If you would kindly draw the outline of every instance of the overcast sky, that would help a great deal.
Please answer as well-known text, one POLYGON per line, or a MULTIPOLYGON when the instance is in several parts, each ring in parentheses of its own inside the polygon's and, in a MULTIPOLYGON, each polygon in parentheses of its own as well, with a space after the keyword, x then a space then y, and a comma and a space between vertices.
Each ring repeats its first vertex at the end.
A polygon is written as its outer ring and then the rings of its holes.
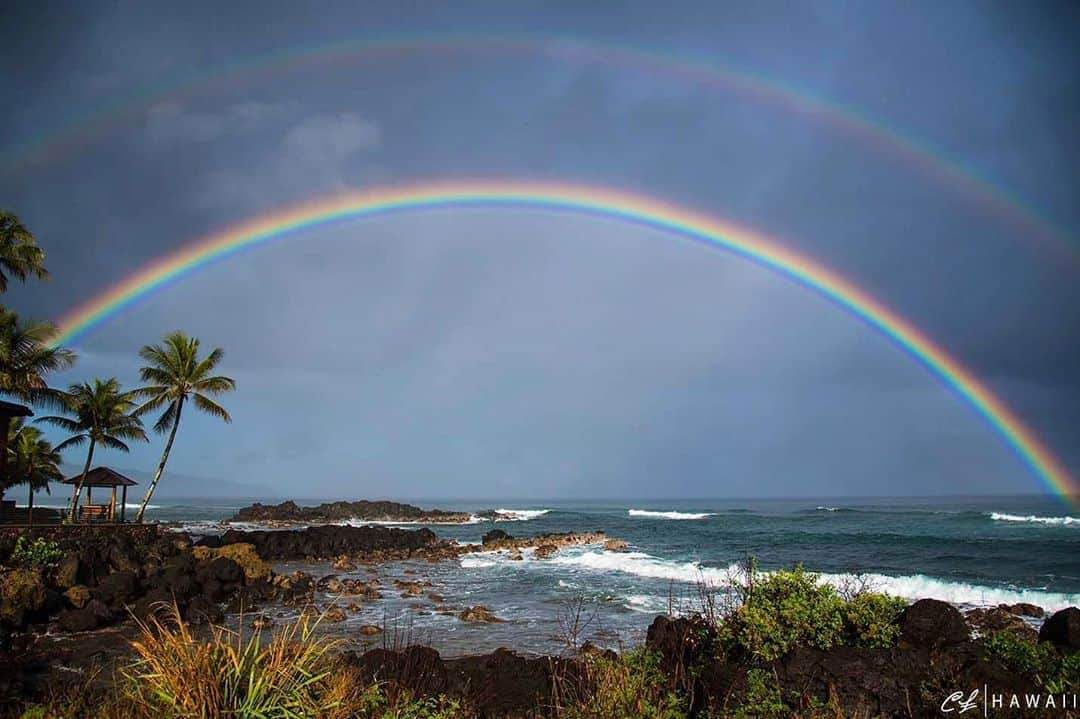
MULTIPOLYGON (((218 3, 9 3, 0 32, 0 64, 8 98, 0 122, 0 205, 16 210, 47 251, 52 282, 13 287, 2 300, 26 315, 55 319, 163 253, 252 215, 345 189, 461 176, 566 181, 632 190, 754 227, 838 271, 912 321, 989 385, 1078 473, 1080 469, 1080 266, 1068 256, 1080 250, 1079 7, 1065 3, 604 3, 484 3, 218 3), (922 143, 1058 228, 1065 251, 923 163, 818 116, 678 72, 567 48, 614 45, 697 58, 825 99, 922 143), (346 42, 375 42, 401 36, 473 38, 463 44, 364 54, 300 66, 268 66, 258 58, 346 42), (511 51, 483 41, 508 35, 528 38, 511 51), (266 69, 225 77, 240 62, 266 69)), ((136 383, 139 347, 178 327, 227 352, 222 371, 236 379, 232 424, 186 415, 170 465, 177 473, 259 484, 276 495, 363 497, 689 497, 1037 492, 1041 485, 983 420, 927 371, 875 332, 803 287, 732 256, 622 222, 538 211, 471 209, 397 215, 311 231, 208 268, 146 299, 77 343, 80 363, 57 383, 107 375, 136 383)), ((157 438, 128 455, 102 454, 102 463, 151 469, 163 442, 157 438)))

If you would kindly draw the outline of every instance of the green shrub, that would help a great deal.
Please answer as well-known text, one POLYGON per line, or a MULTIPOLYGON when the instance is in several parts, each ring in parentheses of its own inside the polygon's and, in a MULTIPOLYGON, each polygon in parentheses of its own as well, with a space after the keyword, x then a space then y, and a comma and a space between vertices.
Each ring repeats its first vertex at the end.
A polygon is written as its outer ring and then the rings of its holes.
POLYGON ((54 564, 64 555, 58 543, 39 537, 31 541, 24 535, 20 535, 17 539, 10 558, 11 562, 15 564, 24 564, 42 567, 54 564))
POLYGON ((878 593, 867 592, 856 596, 846 602, 843 610, 848 642, 855 646, 870 648, 886 648, 895 645, 900 633, 898 617, 907 605, 906 601, 900 598, 878 593))
POLYGON ((777 719, 791 715, 792 711, 783 701, 775 674, 762 669, 751 669, 746 676, 746 692, 742 702, 736 707, 732 716, 736 719, 777 719))
POLYGON ((744 603, 722 622, 719 629, 722 638, 729 647, 736 648, 755 658, 770 661, 780 658, 796 646, 807 646, 825 650, 842 642, 844 630, 844 602, 830 585, 819 584, 817 575, 805 571, 800 565, 793 570, 751 577, 747 589, 744 603))
POLYGON ((1022 639, 1009 632, 1000 631, 991 634, 983 640, 983 647, 988 660, 999 662, 1011 671, 1032 679, 1040 689, 1051 693, 1074 692, 1080 691, 1080 652, 1069 655, 1062 655, 1050 642, 1034 642, 1022 639))

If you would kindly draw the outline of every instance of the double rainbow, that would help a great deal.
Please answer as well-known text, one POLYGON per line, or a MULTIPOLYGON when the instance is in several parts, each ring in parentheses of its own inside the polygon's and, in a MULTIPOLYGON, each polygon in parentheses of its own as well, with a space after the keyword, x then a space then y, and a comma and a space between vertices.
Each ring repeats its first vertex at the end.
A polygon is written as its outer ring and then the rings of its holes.
POLYGON ((62 318, 57 343, 72 343, 151 292, 179 280, 202 267, 230 257, 246 249, 322 226, 379 215, 446 208, 520 207, 595 215, 656 229, 726 251, 770 269, 819 293, 874 328, 938 377, 991 426, 1051 492, 1067 498, 1080 492, 1066 468, 1029 428, 969 370, 960 364, 916 327, 842 276, 765 236, 732 223, 655 199, 593 186, 506 181, 457 181, 442 183, 385 187, 327 197, 263 215, 205 237, 147 265, 62 318))

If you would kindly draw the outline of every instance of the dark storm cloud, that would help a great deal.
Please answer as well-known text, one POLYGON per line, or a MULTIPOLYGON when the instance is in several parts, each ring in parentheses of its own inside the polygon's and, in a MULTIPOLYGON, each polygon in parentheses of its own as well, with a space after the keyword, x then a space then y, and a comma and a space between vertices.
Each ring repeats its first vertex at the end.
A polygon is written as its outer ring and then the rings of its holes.
MULTIPOLYGON (((401 494, 546 495, 590 491, 600 494, 737 494, 1025 491, 1033 480, 988 428, 926 372, 877 334, 806 291, 742 261, 616 223, 535 213, 470 211, 383 219, 322 231, 213 266, 155 296, 86 339, 77 376, 112 373, 134 382, 138 346, 179 325, 225 347, 242 391, 230 400, 237 422, 227 429, 193 420, 177 471, 260 480, 287 494, 290 478, 317 466, 329 494, 360 495, 394 477, 401 494)), ((1074 466, 1080 463, 1080 285, 1060 261, 963 193, 883 147, 738 92, 553 51, 529 55, 431 53, 298 70, 159 101, 55 162, 0 178, 1 203, 18 209, 49 251, 56 282, 9 293, 18 310, 52 317, 165 251, 253 214, 339 190, 432 177, 503 176, 595 182, 652 194, 767 231, 857 282, 909 318, 986 379, 1074 466)), ((819 90, 928 139, 942 157, 990 178, 1068 228, 1078 225, 1075 115, 1080 103, 1068 28, 1074 8, 961 5, 890 8, 833 4, 802 8, 703 4, 664 9, 634 4, 603 12, 570 4, 521 4, 513 13, 480 4, 453 11, 395 5, 365 7, 362 27, 373 35, 458 29, 493 33, 527 28, 631 45, 649 41, 819 90)), ((22 8, 15 15, 53 54, 13 37, 5 60, 25 101, 1 119, 4 138, 32 136, 41 117, 69 116, 162 77, 194 73, 287 46, 316 45, 357 31, 356 8, 326 5, 316 14, 293 5, 162 9, 111 4, 73 16, 22 8)))

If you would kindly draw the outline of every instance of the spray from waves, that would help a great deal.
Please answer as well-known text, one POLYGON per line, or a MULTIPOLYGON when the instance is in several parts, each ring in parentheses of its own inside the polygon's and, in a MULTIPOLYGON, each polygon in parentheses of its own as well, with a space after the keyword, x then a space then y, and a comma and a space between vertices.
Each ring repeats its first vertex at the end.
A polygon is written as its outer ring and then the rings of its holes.
POLYGON ((658 511, 634 509, 628 509, 628 515, 634 517, 640 517, 656 519, 679 520, 697 520, 716 515, 714 513, 707 512, 703 513, 689 513, 673 511, 658 511))
MULTIPOLYGON (((1016 588, 994 587, 947 581, 924 575, 890 576, 872 573, 857 577, 851 574, 819 574, 821 580, 834 586, 849 585, 857 579, 865 580, 876 590, 911 600, 933 598, 963 606, 994 606, 998 604, 1024 602, 1036 604, 1052 611, 1080 603, 1080 596, 1061 593, 1016 588)), ((617 572, 645 578, 691 583, 700 583, 720 588, 741 575, 742 569, 737 565, 720 568, 702 566, 696 562, 680 562, 661 559, 641 552, 619 553, 590 551, 575 555, 558 555, 547 561, 560 566, 606 572, 617 572)))
POLYGON ((498 522, 505 521, 526 521, 534 519, 547 514, 550 510, 546 509, 532 510, 520 510, 500 508, 493 510, 496 516, 494 521, 498 522))
POLYGON ((1031 515, 1017 515, 993 512, 988 515, 992 520, 1022 523, 1031 523, 1044 525, 1063 526, 1073 526, 1080 527, 1080 518, 1070 516, 1054 517, 1047 517, 1031 515))
POLYGON ((440 521, 418 520, 399 521, 393 520, 374 520, 358 518, 352 518, 338 522, 327 522, 323 524, 334 524, 358 527, 359 526, 375 525, 394 526, 412 526, 416 525, 423 526, 449 526, 468 525, 482 523, 488 521, 485 517, 475 515, 471 515, 467 521, 440 521))

